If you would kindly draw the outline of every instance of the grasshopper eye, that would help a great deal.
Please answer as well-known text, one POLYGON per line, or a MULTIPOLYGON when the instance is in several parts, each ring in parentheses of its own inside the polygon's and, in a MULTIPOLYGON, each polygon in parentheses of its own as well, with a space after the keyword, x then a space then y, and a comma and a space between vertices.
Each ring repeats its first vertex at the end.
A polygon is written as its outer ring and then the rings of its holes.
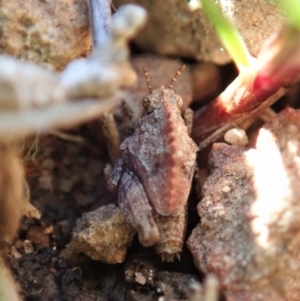
POLYGON ((183 102, 181 97, 178 97, 177 102, 178 109, 179 108, 182 106, 183 102))
POLYGON ((150 107, 151 103, 150 99, 146 97, 143 99, 142 105, 143 103, 143 106, 147 111, 149 107, 150 107))
POLYGON ((147 97, 146 96, 143 100, 143 106, 145 110, 147 113, 151 113, 155 108, 155 105, 154 107, 152 100, 147 97))
POLYGON ((144 108, 147 113, 151 113, 152 112, 161 106, 162 101, 160 93, 159 92, 161 91, 158 91, 158 92, 150 94, 144 98, 142 103, 144 108))

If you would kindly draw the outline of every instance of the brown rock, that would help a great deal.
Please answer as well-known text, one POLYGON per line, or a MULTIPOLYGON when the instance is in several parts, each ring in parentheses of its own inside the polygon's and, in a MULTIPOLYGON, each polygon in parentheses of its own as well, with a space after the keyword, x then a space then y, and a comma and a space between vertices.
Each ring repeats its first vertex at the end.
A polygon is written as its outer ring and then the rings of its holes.
MULTIPOLYGON (((154 52, 158 54, 192 58, 199 60, 211 61, 221 64, 227 63, 231 60, 201 9, 197 9, 193 10, 189 8, 189 1, 134 0, 129 2, 138 4, 146 8, 149 13, 149 19, 148 24, 137 38, 136 42, 138 46, 145 50, 154 52)), ((270 1, 258 0, 256 1, 236 0, 234 1, 217 1, 223 5, 222 9, 234 23, 242 35, 251 53, 255 56, 261 48, 262 44, 270 34, 279 29, 284 19, 276 12, 275 5, 270 1)), ((118 6, 128 2, 128 0, 115 0, 114 5, 118 6)))
POLYGON ((192 77, 193 101, 197 101, 206 100, 210 98, 216 97, 221 92, 222 84, 222 79, 220 69, 216 64, 210 63, 198 63, 193 65, 192 70, 192 77))
MULTIPOLYGON (((173 77, 179 69, 183 66, 183 62, 179 60, 151 54, 144 54, 132 58, 131 63, 137 75, 137 81, 129 88, 127 90, 130 96, 126 100, 127 104, 133 112, 133 118, 139 118, 143 112, 142 100, 149 92, 143 69, 145 67, 149 75, 151 85, 154 90, 162 86, 168 87, 173 77)), ((221 76, 219 67, 212 63, 197 63, 192 65, 186 65, 185 69, 181 72, 173 86, 175 93, 181 96, 183 101, 182 111, 189 107, 192 101, 205 100, 217 95, 221 92, 221 76)))
POLYGON ((39 64, 54 70, 61 70, 71 61, 88 53, 91 46, 91 39, 89 29, 87 3, 85 0, 66 0, 50 1, 28 0, 24 1, 20 0, 14 1, 2 1, 0 8, 0 18, 1 22, 0 27, 1 34, 0 47, 0 53, 5 53, 29 61, 39 64))
POLYGON ((198 207, 201 223, 193 231, 188 241, 188 246, 192 253, 197 267, 206 272, 211 272, 215 274, 228 301, 257 301, 261 300, 292 301, 299 300, 300 286, 299 268, 300 224, 299 218, 300 208, 300 176, 299 172, 300 166, 300 111, 287 109, 260 130, 256 146, 257 150, 247 150, 240 147, 221 144, 214 144, 209 161, 211 172, 203 188, 203 198, 198 207))
POLYGON ((1 299, 5 300, 16 301, 21 301, 21 297, 19 295, 20 288, 19 287, 16 283, 14 278, 10 271, 7 267, 1 256, 0 258, 0 273, 1 293, 1 299))
POLYGON ((69 245, 69 249, 77 253, 83 252, 94 260, 98 260, 109 263, 120 263, 124 261, 128 245, 130 244, 135 233, 133 229, 125 220, 115 205, 110 204, 106 206, 101 207, 94 211, 83 214, 81 218, 77 220, 77 224, 73 231, 71 243, 69 245))

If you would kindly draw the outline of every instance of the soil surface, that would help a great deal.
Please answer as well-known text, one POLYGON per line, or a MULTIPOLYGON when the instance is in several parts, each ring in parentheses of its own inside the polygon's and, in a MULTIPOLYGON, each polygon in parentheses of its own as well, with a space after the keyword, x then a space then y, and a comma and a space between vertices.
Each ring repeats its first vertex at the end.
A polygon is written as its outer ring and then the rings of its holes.
MULTIPOLYGON (((168 300, 187 300, 202 280, 202 276, 195 267, 190 253, 185 247, 182 253, 181 260, 173 263, 162 263, 158 256, 151 248, 147 249, 141 246, 136 238, 129 249, 126 260, 123 264, 110 265, 95 261, 82 254, 74 256, 68 261, 60 256, 60 252, 70 242, 71 234, 77 219, 85 212, 93 210, 103 205, 116 202, 116 198, 107 189, 107 183, 102 170, 109 161, 106 147, 101 133, 99 121, 74 129, 70 134, 82 137, 84 142, 74 142, 62 139, 52 135, 40 137, 26 141, 24 160, 27 181, 30 188, 31 202, 42 212, 41 220, 23 218, 18 236, 7 258, 9 264, 21 288, 22 294, 25 301, 52 300, 58 301, 63 300, 157 300, 160 296, 168 300)), ((196 188, 192 189, 189 202, 189 222, 187 236, 199 221, 197 214, 196 207, 198 201, 196 188)))

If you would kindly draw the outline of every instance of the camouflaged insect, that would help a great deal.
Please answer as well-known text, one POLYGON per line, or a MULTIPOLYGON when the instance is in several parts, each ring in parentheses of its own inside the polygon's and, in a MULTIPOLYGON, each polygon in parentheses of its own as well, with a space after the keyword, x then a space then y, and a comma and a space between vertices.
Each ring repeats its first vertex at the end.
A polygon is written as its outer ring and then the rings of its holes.
POLYGON ((118 203, 121 211, 128 221, 137 231, 140 242, 145 246, 151 246, 156 244, 156 249, 160 255, 170 261, 179 254, 182 248, 186 224, 186 206, 191 186, 195 165, 197 146, 189 136, 187 128, 181 114, 180 107, 183 99, 172 90, 162 87, 153 91, 149 85, 150 94, 144 98, 143 104, 147 114, 138 121, 134 133, 123 141, 120 147, 123 153, 114 168, 109 181, 111 185, 118 186, 118 203))

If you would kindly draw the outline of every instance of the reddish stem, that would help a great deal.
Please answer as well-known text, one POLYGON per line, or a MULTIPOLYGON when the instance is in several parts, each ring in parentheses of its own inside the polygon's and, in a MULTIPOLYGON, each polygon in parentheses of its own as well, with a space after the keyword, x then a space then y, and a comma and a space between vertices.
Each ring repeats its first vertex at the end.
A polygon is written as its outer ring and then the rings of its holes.
POLYGON ((213 132, 226 124, 234 123, 241 118, 242 115, 249 113, 259 107, 266 99, 277 91, 281 86, 281 84, 273 82, 271 86, 268 90, 262 88, 263 85, 257 84, 259 79, 257 76, 257 72, 255 68, 253 70, 241 73, 226 89, 226 90, 213 101, 205 107, 195 113, 194 119, 192 136, 195 140, 197 142, 201 141, 207 137, 213 132))
POLYGON ((289 26, 284 26, 280 31, 272 36, 265 42, 257 60, 253 62, 253 66, 247 70, 242 72, 227 88, 223 93, 212 102, 202 109, 195 113, 192 136, 197 143, 208 137, 217 130, 229 124, 245 125, 250 123, 246 122, 246 116, 251 116, 252 121, 256 115, 262 113, 261 108, 265 109, 278 99, 276 94, 281 95, 283 91, 275 94, 281 87, 288 86, 299 80, 300 68, 300 32, 296 29, 289 26))

